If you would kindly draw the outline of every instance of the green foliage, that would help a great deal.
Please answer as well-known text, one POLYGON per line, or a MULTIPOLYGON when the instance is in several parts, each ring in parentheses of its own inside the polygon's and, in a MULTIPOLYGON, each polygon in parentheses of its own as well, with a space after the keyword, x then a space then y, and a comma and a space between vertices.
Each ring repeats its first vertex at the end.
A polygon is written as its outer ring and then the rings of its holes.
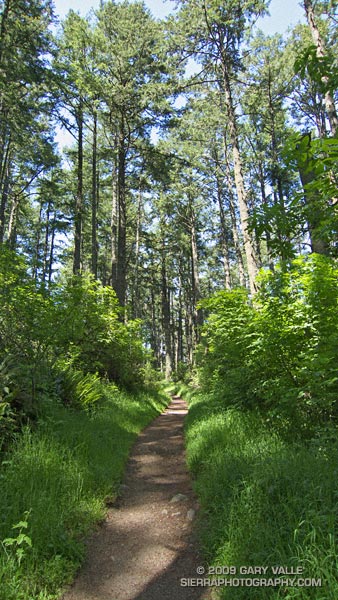
POLYGON ((198 353, 197 361, 202 363, 200 376, 201 382, 205 382, 206 386, 211 386, 214 390, 218 389, 223 400, 223 393, 226 396, 223 401, 235 404, 250 401, 247 393, 250 370, 243 357, 246 351, 247 341, 250 337, 250 330, 252 318, 252 309, 248 304, 248 293, 244 290, 235 290, 230 292, 221 291, 210 298, 201 302, 201 307, 208 311, 206 323, 202 331, 202 343, 198 353), (226 389, 224 385, 225 379, 227 383, 226 389))
POLYGON ((317 48, 313 44, 304 49, 295 62, 294 69, 296 74, 298 74, 304 79, 308 75, 312 81, 314 81, 323 95, 329 90, 333 92, 337 89, 338 83, 338 70, 332 55, 330 54, 323 56, 317 56, 317 48))
POLYGON ((91 411, 98 405, 103 393, 103 384, 97 374, 88 373, 84 375, 83 371, 76 370, 69 365, 63 367, 60 360, 54 369, 57 374, 57 389, 58 395, 66 405, 69 404, 76 407, 91 411))
POLYGON ((215 56, 223 54, 223 60, 225 54, 228 61, 230 70, 235 70, 239 68, 240 64, 239 47, 243 39, 246 27, 260 15, 266 14, 266 2, 262 0, 249 0, 243 5, 234 0, 230 0, 225 4, 217 0, 213 0, 206 5, 203 1, 178 0, 177 4, 180 8, 177 20, 181 26, 187 39, 185 43, 187 49, 194 51, 196 59, 203 64, 214 60, 215 56))
POLYGON ((66 406, 80 408, 90 413, 100 409, 100 401, 103 395, 103 380, 109 380, 128 388, 142 387, 147 379, 148 386, 152 375, 145 369, 149 360, 143 345, 139 321, 130 321, 125 325, 120 319, 120 311, 115 292, 109 287, 105 287, 91 277, 71 278, 63 284, 55 284, 49 294, 29 277, 24 260, 12 252, 2 248, 0 255, 0 301, 2 308, 0 316, 0 450, 5 451, 23 426, 45 412, 46 405, 51 401, 60 398, 66 406))
MULTIPOLYGON (((33 413, 38 394, 46 390, 44 386, 52 384, 50 372, 58 379, 64 371, 63 379, 67 379, 67 368, 83 373, 83 378, 92 373, 92 383, 95 388, 95 373, 126 386, 142 383, 142 371, 146 358, 141 335, 140 322, 130 321, 125 325, 121 320, 121 314, 115 292, 109 287, 105 287, 91 277, 71 278, 63 284, 54 285, 50 294, 30 278, 24 261, 14 253, 2 247, 0 255, 0 298, 2 309, 0 317, 0 358, 6 359, 0 371, 1 396, 23 413, 33 413)), ((76 392, 76 396, 85 396, 85 386, 90 385, 90 376, 82 382, 83 389, 76 392)), ((80 374, 76 385, 74 376, 74 386, 79 385, 80 374)), ((68 372, 68 381, 73 376, 68 372)))
POLYGON ((315 255, 295 259, 288 270, 280 267, 273 273, 264 271, 259 278, 260 290, 253 305, 249 305, 243 291, 220 292, 202 304, 210 311, 202 336, 203 340, 199 353, 202 364, 200 376, 203 389, 212 389, 223 406, 233 405, 248 408, 257 408, 274 427, 299 436, 313 434, 317 427, 337 422, 338 361, 337 310, 337 267, 334 261, 323 256, 315 255))
POLYGON ((222 587, 220 598, 235 600, 244 598, 275 600, 283 598, 303 600, 318 599, 335 600, 338 590, 336 574, 337 556, 335 545, 335 517, 338 507, 336 488, 336 468, 338 453, 336 430, 333 440, 327 443, 313 444, 308 448, 287 443, 263 424, 256 414, 243 412, 233 408, 224 410, 212 394, 195 394, 190 404, 186 425, 186 437, 188 464, 195 478, 195 488, 201 504, 199 530, 205 554, 210 565, 233 565, 237 567, 252 565, 302 567, 304 576, 322 580, 322 588, 281 587, 277 588, 222 587))
POLYGON ((319 255, 313 255, 306 259, 302 258, 296 259, 288 272, 279 271, 273 277, 270 273, 262 277, 262 286, 258 301, 259 309, 257 324, 260 335, 256 342, 255 351, 261 363, 269 366, 262 373, 258 367, 257 376, 263 375, 256 391, 263 401, 272 419, 283 419, 288 426, 298 430, 298 434, 313 430, 318 424, 337 420, 336 396, 337 392, 337 268, 334 262, 319 255))
POLYGON ((114 500, 117 495, 128 453, 137 433, 162 410, 168 399, 162 394, 149 394, 145 392, 134 395, 118 392, 115 386, 107 385, 102 388, 102 397, 99 410, 89 412, 65 407, 55 401, 45 402, 44 413, 33 431, 26 428, 23 434, 12 447, 0 469, 1 490, 0 501, 0 538, 4 541, 0 547, 0 600, 51 600, 60 596, 60 588, 73 577, 84 555, 84 540, 96 522, 105 516, 105 499, 114 500))
MULTIPOLYGON (((5 549, 12 548, 14 552, 19 568, 22 561, 25 556, 27 549, 32 547, 32 542, 30 537, 22 531, 27 530, 28 524, 27 519, 26 521, 21 521, 13 526, 12 529, 15 533, 17 529, 19 530, 18 534, 15 538, 13 537, 9 538, 5 538, 2 543, 5 549)), ((25 513, 25 519, 30 514, 27 510, 25 513)))
POLYGON ((90 276, 74 277, 66 282, 65 286, 56 288, 54 296, 55 300, 55 321, 61 325, 56 333, 55 345, 58 355, 74 367, 85 372, 97 373, 124 386, 136 385, 142 383, 142 370, 146 357, 142 342, 140 322, 130 320, 126 324, 121 321, 121 312, 115 291, 110 287, 103 285, 90 276))
POLYGON ((43 289, 39 290, 33 280, 28 276, 26 266, 22 258, 3 247, 0 250, 0 303, 2 309, 0 315, 0 395, 7 406, 2 405, 1 431, 6 434, 1 442, 5 443, 7 433, 10 437, 14 427, 14 421, 19 422, 23 419, 34 416, 37 395, 43 391, 50 380, 49 369, 53 356, 52 351, 53 330, 51 326, 53 319, 53 307, 51 299, 45 293, 43 289))

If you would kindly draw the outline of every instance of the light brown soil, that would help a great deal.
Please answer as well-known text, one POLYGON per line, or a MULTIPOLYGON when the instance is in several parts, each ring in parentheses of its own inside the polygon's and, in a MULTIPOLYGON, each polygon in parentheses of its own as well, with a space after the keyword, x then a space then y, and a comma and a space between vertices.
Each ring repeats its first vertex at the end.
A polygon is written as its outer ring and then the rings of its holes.
POLYGON ((190 479, 185 463, 183 432, 183 422, 187 409, 185 401, 175 396, 170 406, 141 433, 132 451, 127 467, 123 490, 117 506, 109 510, 106 521, 88 542, 88 558, 72 587, 63 595, 63 600, 201 600, 206 597, 206 590, 198 587, 181 587, 180 578, 197 578, 196 569, 201 562, 193 529, 192 510, 197 510, 197 503, 192 490, 190 479), (175 502, 171 501, 179 493, 187 497, 175 502))

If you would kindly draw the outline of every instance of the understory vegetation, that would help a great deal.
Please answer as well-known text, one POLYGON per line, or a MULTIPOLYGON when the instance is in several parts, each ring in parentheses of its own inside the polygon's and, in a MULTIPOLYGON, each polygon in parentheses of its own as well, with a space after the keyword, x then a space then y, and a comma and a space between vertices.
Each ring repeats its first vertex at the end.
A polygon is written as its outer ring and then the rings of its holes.
POLYGON ((336 431, 338 417, 337 410, 338 376, 338 268, 335 260, 316 254, 296 258, 290 265, 278 264, 273 271, 261 272, 259 279, 259 291, 251 302, 245 290, 221 291, 200 303, 205 312, 205 323, 201 333, 201 342, 198 350, 199 380, 202 390, 213 393, 222 406, 230 406, 258 412, 265 422, 284 435, 296 440, 302 440, 332 430, 333 435, 336 431))
POLYGON ((261 422, 257 415, 234 408, 224 410, 211 394, 195 394, 191 400, 189 414, 186 425, 186 437, 189 467, 195 479, 195 488, 201 504, 199 531, 206 559, 210 565, 235 566, 238 574, 242 566, 280 566, 303 570, 301 575, 273 575, 270 567, 265 575, 238 575, 244 578, 260 578, 279 577, 283 579, 321 579, 321 587, 294 587, 288 586, 266 587, 224 587, 220 593, 221 599, 270 599, 335 600, 338 594, 336 533, 338 502, 336 482, 337 476, 338 441, 317 442, 315 438, 309 445, 288 442, 261 422))
POLYGON ((25 261, 12 251, 0 249, 0 300, 1 304, 0 325, 0 448, 4 449, 22 426, 37 419, 40 412, 44 413, 44 401, 51 398, 61 398, 65 405, 80 407, 90 412, 94 409, 102 394, 102 381, 106 380, 128 389, 137 389, 144 385, 152 368, 147 366, 149 358, 143 344, 139 321, 133 320, 123 323, 121 319, 121 311, 114 290, 101 284, 90 276, 78 278, 71 276, 62 279, 47 291, 44 286, 31 279, 25 261))
MULTIPOLYGON (((181 390, 190 396, 190 405, 186 428, 188 463, 194 477, 196 490, 201 502, 200 534, 207 559, 211 565, 234 565, 238 570, 244 566, 282 566, 302 570, 301 578, 321 580, 322 587, 294 587, 290 586, 238 588, 229 587, 222 589, 221 598, 285 598, 334 600, 338 595, 337 570, 337 521, 338 505, 337 480, 338 438, 337 434, 338 352, 337 302, 338 280, 337 266, 334 261, 317 255, 296 259, 289 268, 261 275, 259 292, 252 304, 243 290, 219 293, 202 304, 208 312, 202 333, 193 388, 181 390)), ((286 579, 297 579, 297 575, 282 576, 286 579)), ((270 567, 267 577, 273 577, 270 567)))

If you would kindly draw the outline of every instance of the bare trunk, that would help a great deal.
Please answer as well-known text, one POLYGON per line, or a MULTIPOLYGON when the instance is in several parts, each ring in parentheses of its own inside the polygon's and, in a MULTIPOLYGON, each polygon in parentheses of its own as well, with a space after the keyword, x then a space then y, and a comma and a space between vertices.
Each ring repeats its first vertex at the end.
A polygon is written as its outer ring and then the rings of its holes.
POLYGON ((170 329, 171 337, 172 359, 172 369, 176 371, 178 362, 177 357, 177 346, 178 342, 177 337, 177 330, 175 320, 175 294, 170 292, 170 316, 171 320, 170 329))
POLYGON ((178 307, 177 330, 177 363, 183 362, 184 358, 183 334, 183 317, 182 284, 181 277, 179 277, 179 284, 178 303, 178 307))
MULTIPOLYGON (((112 287, 116 290, 117 284, 117 264, 118 260, 117 253, 118 222, 118 208, 117 185, 117 169, 116 164, 114 159, 112 174, 112 193, 111 216, 111 245, 110 249, 111 269, 111 283, 112 287)), ((114 144, 117 146, 117 143, 114 144)))
POLYGON ((10 173, 9 150, 9 144, 5 155, 4 168, 4 175, 2 179, 2 187, 0 209, 0 243, 3 243, 4 239, 5 227, 5 218, 7 205, 8 201, 10 181, 10 173))
POLYGON ((155 281, 153 279, 150 291, 151 299, 151 315, 152 319, 151 340, 151 347, 154 353, 157 368, 161 367, 161 340, 159 330, 159 320, 157 312, 157 306, 155 294, 154 290, 156 285, 155 281))
POLYGON ((135 243, 134 271, 133 284, 133 290, 132 301, 134 319, 140 316, 140 284, 139 280, 140 244, 141 229, 142 213, 142 202, 143 204, 142 192, 143 191, 139 190, 138 201, 136 226, 135 243))
POLYGON ((94 109, 93 120, 93 136, 92 159, 92 194, 91 233, 91 267, 92 273, 96 280, 98 274, 97 270, 98 256, 97 233, 97 113, 94 109))
POLYGON ((81 273, 82 267, 82 242, 83 198, 83 110, 82 101, 80 100, 77 113, 78 141, 78 153, 77 176, 77 190, 75 206, 74 225, 74 246, 73 269, 73 274, 76 275, 81 273))
POLYGON ((161 277, 161 287, 162 309, 162 319, 164 336, 165 346, 165 376, 166 380, 170 380, 172 372, 172 350, 171 329, 170 306, 170 295, 168 287, 165 254, 166 254, 164 240, 162 246, 162 254, 161 277))
MULTIPOLYGON (((271 90, 272 80, 271 74, 269 70, 268 100, 269 104, 270 127, 271 133, 271 152, 272 156, 271 177, 271 182, 273 191, 274 202, 279 208, 283 217, 277 223, 276 234, 279 241, 280 256, 283 261, 287 259, 289 253, 286 251, 284 239, 290 245, 289 235, 288 237, 286 229, 288 222, 285 206, 283 188, 283 184, 280 172, 280 158, 278 154, 278 147, 276 130, 275 107, 271 90)), ((263 185, 264 190, 264 177, 261 183, 261 190, 263 185)))
POLYGON ((9 245, 11 249, 15 249, 16 245, 16 226, 17 214, 19 206, 19 195, 13 196, 8 225, 7 232, 7 240, 9 245))
POLYGON ((49 284, 51 283, 53 272, 54 253, 55 235, 56 218, 56 214, 54 211, 53 222, 52 220, 51 231, 51 236, 50 249, 48 267, 48 280, 49 284))
POLYGON ((44 201, 40 200, 40 205, 38 222, 37 226, 35 246, 34 253, 33 267, 32 274, 34 280, 37 280, 38 274, 38 270, 40 250, 41 238, 42 220, 43 202, 44 201))
POLYGON ((189 197, 189 221, 190 237, 191 259, 191 274, 192 304, 192 327, 193 347, 195 347, 199 340, 199 330, 202 324, 202 314, 201 309, 197 308, 198 301, 200 300, 200 286, 199 277, 198 254, 197 241, 196 224, 196 220, 192 197, 189 197))
POLYGON ((224 153, 224 158, 226 170, 226 180, 228 189, 229 209, 231 221, 232 234, 233 238, 238 268, 239 282, 240 286, 245 287, 246 285, 244 265, 241 244, 238 231, 234 196, 232 190, 232 181, 229 161, 227 151, 227 144, 225 132, 223 133, 224 153))
POLYGON ((118 225, 117 248, 117 271, 116 286, 115 290, 121 306, 125 307, 126 293, 126 208, 126 148, 124 124, 124 119, 122 119, 118 143, 118 171, 117 186, 118 208, 118 225))
POLYGON ((50 202, 48 202, 46 217, 45 234, 44 246, 43 267, 43 273, 42 278, 44 282, 45 280, 47 275, 48 267, 49 247, 50 225, 50 202))
POLYGON ((229 129, 233 155, 235 183, 238 199, 244 246, 246 257, 250 288, 251 294, 255 294, 257 290, 255 283, 257 273, 257 260, 253 241, 249 227, 249 220, 248 201, 244 183, 242 163, 239 147, 236 117, 233 104, 230 82, 228 74, 225 65, 223 65, 223 77, 225 102, 227 110, 229 129))
MULTIPOLYGON (((259 164, 259 179, 261 190, 262 204, 266 206, 268 203, 265 187, 265 182, 262 164, 259 164)), ((272 258, 271 242, 271 238, 270 231, 266 227, 265 231, 267 250, 267 257, 269 265, 270 270, 272 271, 274 270, 274 266, 272 258)))
POLYGON ((191 308, 187 308, 185 312, 185 329, 187 357, 188 364, 191 365, 193 364, 193 330, 192 313, 191 308))
POLYGON ((7 24, 10 8, 11 0, 6 0, 4 4, 4 5, 1 18, 0 31, 0 64, 1 64, 5 47, 5 37, 7 28, 7 24))
MULTIPOLYGON (((228 236, 228 228, 226 222, 224 206, 223 202, 222 185, 219 174, 216 174, 217 198, 218 199, 219 211, 221 230, 221 241, 223 258, 224 274, 224 278, 225 288, 229 290, 231 289, 231 282, 230 263, 229 259, 228 236)), ((217 169, 219 166, 219 161, 217 156, 216 161, 217 169)))

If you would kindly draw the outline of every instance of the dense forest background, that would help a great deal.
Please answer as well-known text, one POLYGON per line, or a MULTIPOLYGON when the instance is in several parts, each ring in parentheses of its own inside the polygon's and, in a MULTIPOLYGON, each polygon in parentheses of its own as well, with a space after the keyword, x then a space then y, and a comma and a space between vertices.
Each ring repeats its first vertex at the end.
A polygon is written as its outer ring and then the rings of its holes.
MULTIPOLYGON (((0 236, 3 284, 2 288, 1 351, 5 373, 8 359, 13 360, 31 380, 28 396, 34 396, 41 371, 65 359, 70 366, 128 384, 147 365, 163 371, 169 380, 173 372, 182 375, 196 363, 195 348, 201 340, 201 327, 211 307, 202 300, 222 290, 248 289, 249 304, 256 309, 261 301, 268 312, 277 294, 282 304, 287 286, 297 310, 304 300, 304 325, 309 319, 309 302, 314 312, 330 292, 330 270, 335 266, 337 225, 337 115, 335 105, 337 40, 335 2, 303 2, 307 23, 295 27, 284 40, 280 35, 266 37, 251 26, 269 8, 266 2, 178 2, 173 15, 162 21, 154 19, 142 3, 103 2, 100 9, 83 19, 72 10, 56 30, 52 1, 8 2, 1 3, 1 53, 0 236), (325 279, 322 299, 313 297, 309 273, 325 279), (62 129, 71 133, 75 143, 60 150, 54 138, 62 129)), ((296 379, 288 360, 298 360, 300 347, 286 357, 285 340, 277 363, 289 380, 296 379)), ((301 343, 311 345, 316 338, 313 313, 301 343)), ((296 318, 272 313, 269 326, 286 335, 277 319, 296 318)), ((210 343, 205 326, 202 343, 210 350, 210 343)), ((311 354, 311 371, 322 372, 311 354)))
MULTIPOLYGON (((166 19, 156 21, 142 2, 104 2, 85 19, 71 10, 61 24, 57 25, 51 0, 0 0, 0 449, 6 457, 19 436, 42 419, 51 419, 51 405, 96 415, 103 393, 103 381, 112 389, 141 390, 160 379, 190 382, 208 401, 205 411, 241 410, 273 429, 283 440, 314 445, 323 451, 336 439, 338 378, 337 331, 337 158, 337 5, 333 0, 303 0, 306 23, 298 25, 286 35, 265 36, 252 25, 268 10, 268 1, 176 0, 176 10, 166 19), (55 141, 61 129, 70 133, 74 143, 61 149, 55 141)), ((7 515, 7 523, 15 523, 27 508, 23 503, 7 515)))

